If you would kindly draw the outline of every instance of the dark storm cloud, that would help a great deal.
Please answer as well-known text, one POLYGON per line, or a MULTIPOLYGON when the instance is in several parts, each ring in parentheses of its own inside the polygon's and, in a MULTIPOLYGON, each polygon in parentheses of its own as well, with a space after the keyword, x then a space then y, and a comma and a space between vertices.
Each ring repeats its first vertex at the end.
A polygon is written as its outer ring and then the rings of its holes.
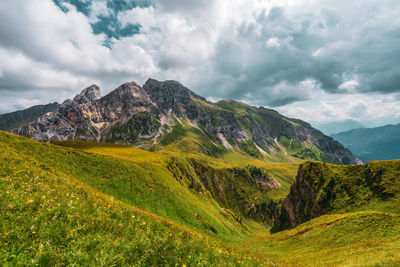
POLYGON ((314 93, 323 91, 330 94, 369 93, 381 94, 400 92, 400 18, 397 0, 376 1, 372 0, 355 1, 335 0, 280 1, 200 0, 195 1, 161 0, 2 0, 0 4, 0 90, 1 94, 0 104, 5 103, 6 95, 14 91, 25 92, 36 92, 43 104, 49 100, 45 96, 55 90, 71 94, 90 84, 98 82, 109 90, 128 79, 140 82, 151 76, 160 79, 177 79, 200 94, 215 99, 236 99, 259 105, 281 106, 296 102, 312 99, 314 93))
POLYGON ((350 88, 346 88, 346 82, 357 81, 357 85, 351 89, 360 92, 375 92, 388 93, 400 91, 400 26, 398 17, 385 16, 385 11, 392 12, 388 7, 371 10, 368 16, 356 15, 367 10, 357 10, 354 4, 348 8, 355 11, 355 17, 346 17, 348 14, 342 10, 329 7, 323 7, 311 12, 288 16, 283 8, 279 7, 272 8, 269 12, 263 12, 255 18, 255 22, 241 25, 238 29, 236 37, 222 40, 218 43, 213 61, 216 72, 227 79, 236 79, 242 75, 246 75, 246 86, 240 82, 232 83, 232 88, 225 89, 219 97, 224 97, 228 91, 232 98, 243 99, 249 94, 255 97, 255 102, 260 102, 258 98, 266 88, 270 88, 270 95, 274 99, 265 99, 263 104, 270 105, 283 105, 303 99, 302 92, 293 90, 293 96, 279 96, 280 92, 275 97, 273 88, 284 81, 297 87, 300 82, 309 79, 315 80, 319 88, 331 93, 347 93, 350 88))

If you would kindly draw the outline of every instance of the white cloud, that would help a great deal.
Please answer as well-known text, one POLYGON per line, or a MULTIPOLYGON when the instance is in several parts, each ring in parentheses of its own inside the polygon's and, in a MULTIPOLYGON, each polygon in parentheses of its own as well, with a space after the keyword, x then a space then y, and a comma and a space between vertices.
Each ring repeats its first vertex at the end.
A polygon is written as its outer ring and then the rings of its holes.
POLYGON ((200 94, 213 99, 231 98, 259 105, 289 105, 279 109, 287 114, 314 121, 346 119, 360 113, 356 110, 365 104, 365 115, 379 119, 398 116, 397 98, 390 99, 390 93, 398 91, 399 72, 397 67, 399 60, 398 32, 400 21, 396 11, 397 0, 379 2, 371 0, 349 2, 342 0, 278 0, 262 1, 258 0, 178 1, 174 0, 152 1, 154 5, 149 7, 137 7, 118 14, 119 23, 123 26, 140 24, 140 34, 110 40, 112 44, 109 48, 103 45, 107 38, 104 34, 94 35, 90 23, 98 22, 98 16, 108 16, 115 11, 108 9, 106 0, 92 1, 88 18, 71 5, 67 5, 69 12, 64 13, 50 0, 3 0, 0 7, 0 105, 18 89, 26 94, 36 93, 44 104, 57 95, 61 97, 70 96, 89 84, 98 83, 105 93, 126 80, 135 80, 142 84, 149 76, 160 79, 177 79, 200 94), (387 96, 366 94, 362 92, 385 92, 387 96), (343 95, 332 95, 323 91, 341 93, 343 95), (380 106, 379 110, 369 105, 380 106))
POLYGON ((34 105, 36 105, 40 103, 40 100, 38 99, 31 99, 21 98, 17 100, 17 104, 21 106, 23 108, 28 108, 34 105))
POLYGON ((312 99, 283 107, 278 108, 279 111, 288 116, 302 119, 309 122, 317 124, 336 121, 342 121, 351 119, 360 122, 369 127, 373 127, 389 123, 399 123, 400 119, 400 106, 395 94, 382 95, 378 94, 359 94, 333 95, 321 92, 314 95, 312 99))
POLYGON ((269 38, 266 43, 267 48, 279 47, 280 45, 280 43, 279 38, 273 37, 271 38, 269 38))
POLYGON ((71 90, 75 93, 89 84, 96 83, 107 86, 106 91, 128 80, 138 80, 142 83, 145 78, 154 73, 156 69, 152 57, 137 44, 135 39, 128 39, 115 40, 115 44, 112 49, 103 45, 106 38, 104 34, 97 35, 93 34, 89 18, 78 12, 74 6, 66 4, 69 10, 66 14, 61 10, 50 0, 26 1, 19 0, 15 1, 4 1, 0 6, 0 24, 9 26, 0 26, 0 58, 0 72, 2 76, 0 80, 0 91, 4 94, 8 91, 19 89, 32 90, 71 90))
POLYGON ((107 1, 105 0, 95 0, 97 1, 92 1, 90 7, 90 12, 89 19, 90 23, 95 23, 99 21, 99 16, 103 16, 105 17, 110 16, 112 12, 111 11, 107 6, 107 1))
POLYGON ((358 78, 353 78, 355 79, 345 81, 341 84, 339 85, 338 89, 345 90, 343 91, 355 93, 356 92, 358 87, 359 87, 359 83, 358 78))

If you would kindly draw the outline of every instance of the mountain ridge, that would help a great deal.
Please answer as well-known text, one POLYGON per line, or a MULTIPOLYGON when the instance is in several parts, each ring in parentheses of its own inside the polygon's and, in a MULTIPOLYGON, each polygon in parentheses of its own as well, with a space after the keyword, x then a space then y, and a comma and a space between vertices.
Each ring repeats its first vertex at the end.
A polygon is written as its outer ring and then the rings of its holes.
POLYGON ((364 127, 364 125, 354 120, 350 119, 347 120, 337 121, 325 123, 313 123, 313 126, 318 129, 325 134, 331 136, 340 132, 348 131, 353 129, 362 128, 364 127))
POLYGON ((387 160, 400 159, 400 143, 399 139, 400 133, 400 124, 389 124, 383 126, 372 128, 361 128, 335 134, 331 136, 340 142, 360 158, 365 161, 378 160, 387 160))
POLYGON ((58 109, 50 114, 45 114, 34 123, 26 125, 14 131, 14 133, 42 141, 58 141, 78 139, 90 141, 105 142, 133 145, 148 149, 160 149, 172 144, 181 142, 189 131, 202 138, 202 143, 194 142, 201 153, 217 155, 231 150, 250 155, 257 158, 263 158, 270 156, 276 160, 280 158, 286 160, 311 159, 341 164, 357 164, 362 163, 339 143, 315 129, 309 124, 300 120, 288 118, 275 111, 261 107, 257 108, 232 100, 213 103, 198 95, 178 82, 169 80, 161 82, 153 79, 148 79, 142 88, 135 82, 127 82, 101 98, 99 86, 94 85, 87 87, 73 99, 64 101, 58 109))
POLYGON ((15 129, 20 127, 28 123, 33 122, 41 116, 47 113, 47 112, 51 112, 57 109, 61 104, 54 102, 44 105, 36 105, 29 108, 8 113, 4 114, 0 114, 0 130, 4 130, 7 131, 15 129))

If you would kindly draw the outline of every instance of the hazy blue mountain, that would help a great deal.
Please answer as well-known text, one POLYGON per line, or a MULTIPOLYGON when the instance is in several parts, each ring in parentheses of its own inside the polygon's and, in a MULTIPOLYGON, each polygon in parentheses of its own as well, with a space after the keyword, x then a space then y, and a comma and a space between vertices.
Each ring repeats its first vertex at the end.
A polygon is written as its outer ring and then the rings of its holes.
POLYGON ((345 120, 343 121, 339 121, 327 123, 313 124, 313 126, 321 131, 326 135, 330 135, 351 130, 354 129, 360 128, 364 128, 364 125, 356 121, 352 120, 345 120))
POLYGON ((356 129, 332 135, 332 137, 340 142, 349 149, 363 161, 378 160, 400 159, 400 124, 395 125, 389 125, 373 128, 366 128, 356 129))

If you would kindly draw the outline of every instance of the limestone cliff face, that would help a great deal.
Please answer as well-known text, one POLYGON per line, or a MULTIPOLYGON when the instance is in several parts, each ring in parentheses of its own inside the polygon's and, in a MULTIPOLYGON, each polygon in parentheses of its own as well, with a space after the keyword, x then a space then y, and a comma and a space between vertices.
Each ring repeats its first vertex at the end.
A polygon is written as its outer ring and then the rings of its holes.
POLYGON ((271 109, 252 107, 240 102, 232 101, 223 101, 212 103, 175 81, 167 81, 161 82, 150 78, 142 87, 134 82, 125 83, 105 96, 101 98, 100 89, 96 84, 88 87, 71 100, 65 100, 56 111, 43 115, 35 122, 24 126, 14 131, 18 134, 42 141, 57 141, 75 139, 110 142, 123 144, 138 145, 144 142, 158 144, 162 140, 164 135, 170 132, 176 123, 180 123, 180 119, 184 119, 207 136, 214 145, 226 150, 231 149, 241 150, 250 155, 260 158, 268 154, 281 152, 283 156, 305 158, 309 157, 329 162, 342 164, 359 163, 359 160, 355 157, 339 143, 326 136, 303 121, 288 118, 271 109))

